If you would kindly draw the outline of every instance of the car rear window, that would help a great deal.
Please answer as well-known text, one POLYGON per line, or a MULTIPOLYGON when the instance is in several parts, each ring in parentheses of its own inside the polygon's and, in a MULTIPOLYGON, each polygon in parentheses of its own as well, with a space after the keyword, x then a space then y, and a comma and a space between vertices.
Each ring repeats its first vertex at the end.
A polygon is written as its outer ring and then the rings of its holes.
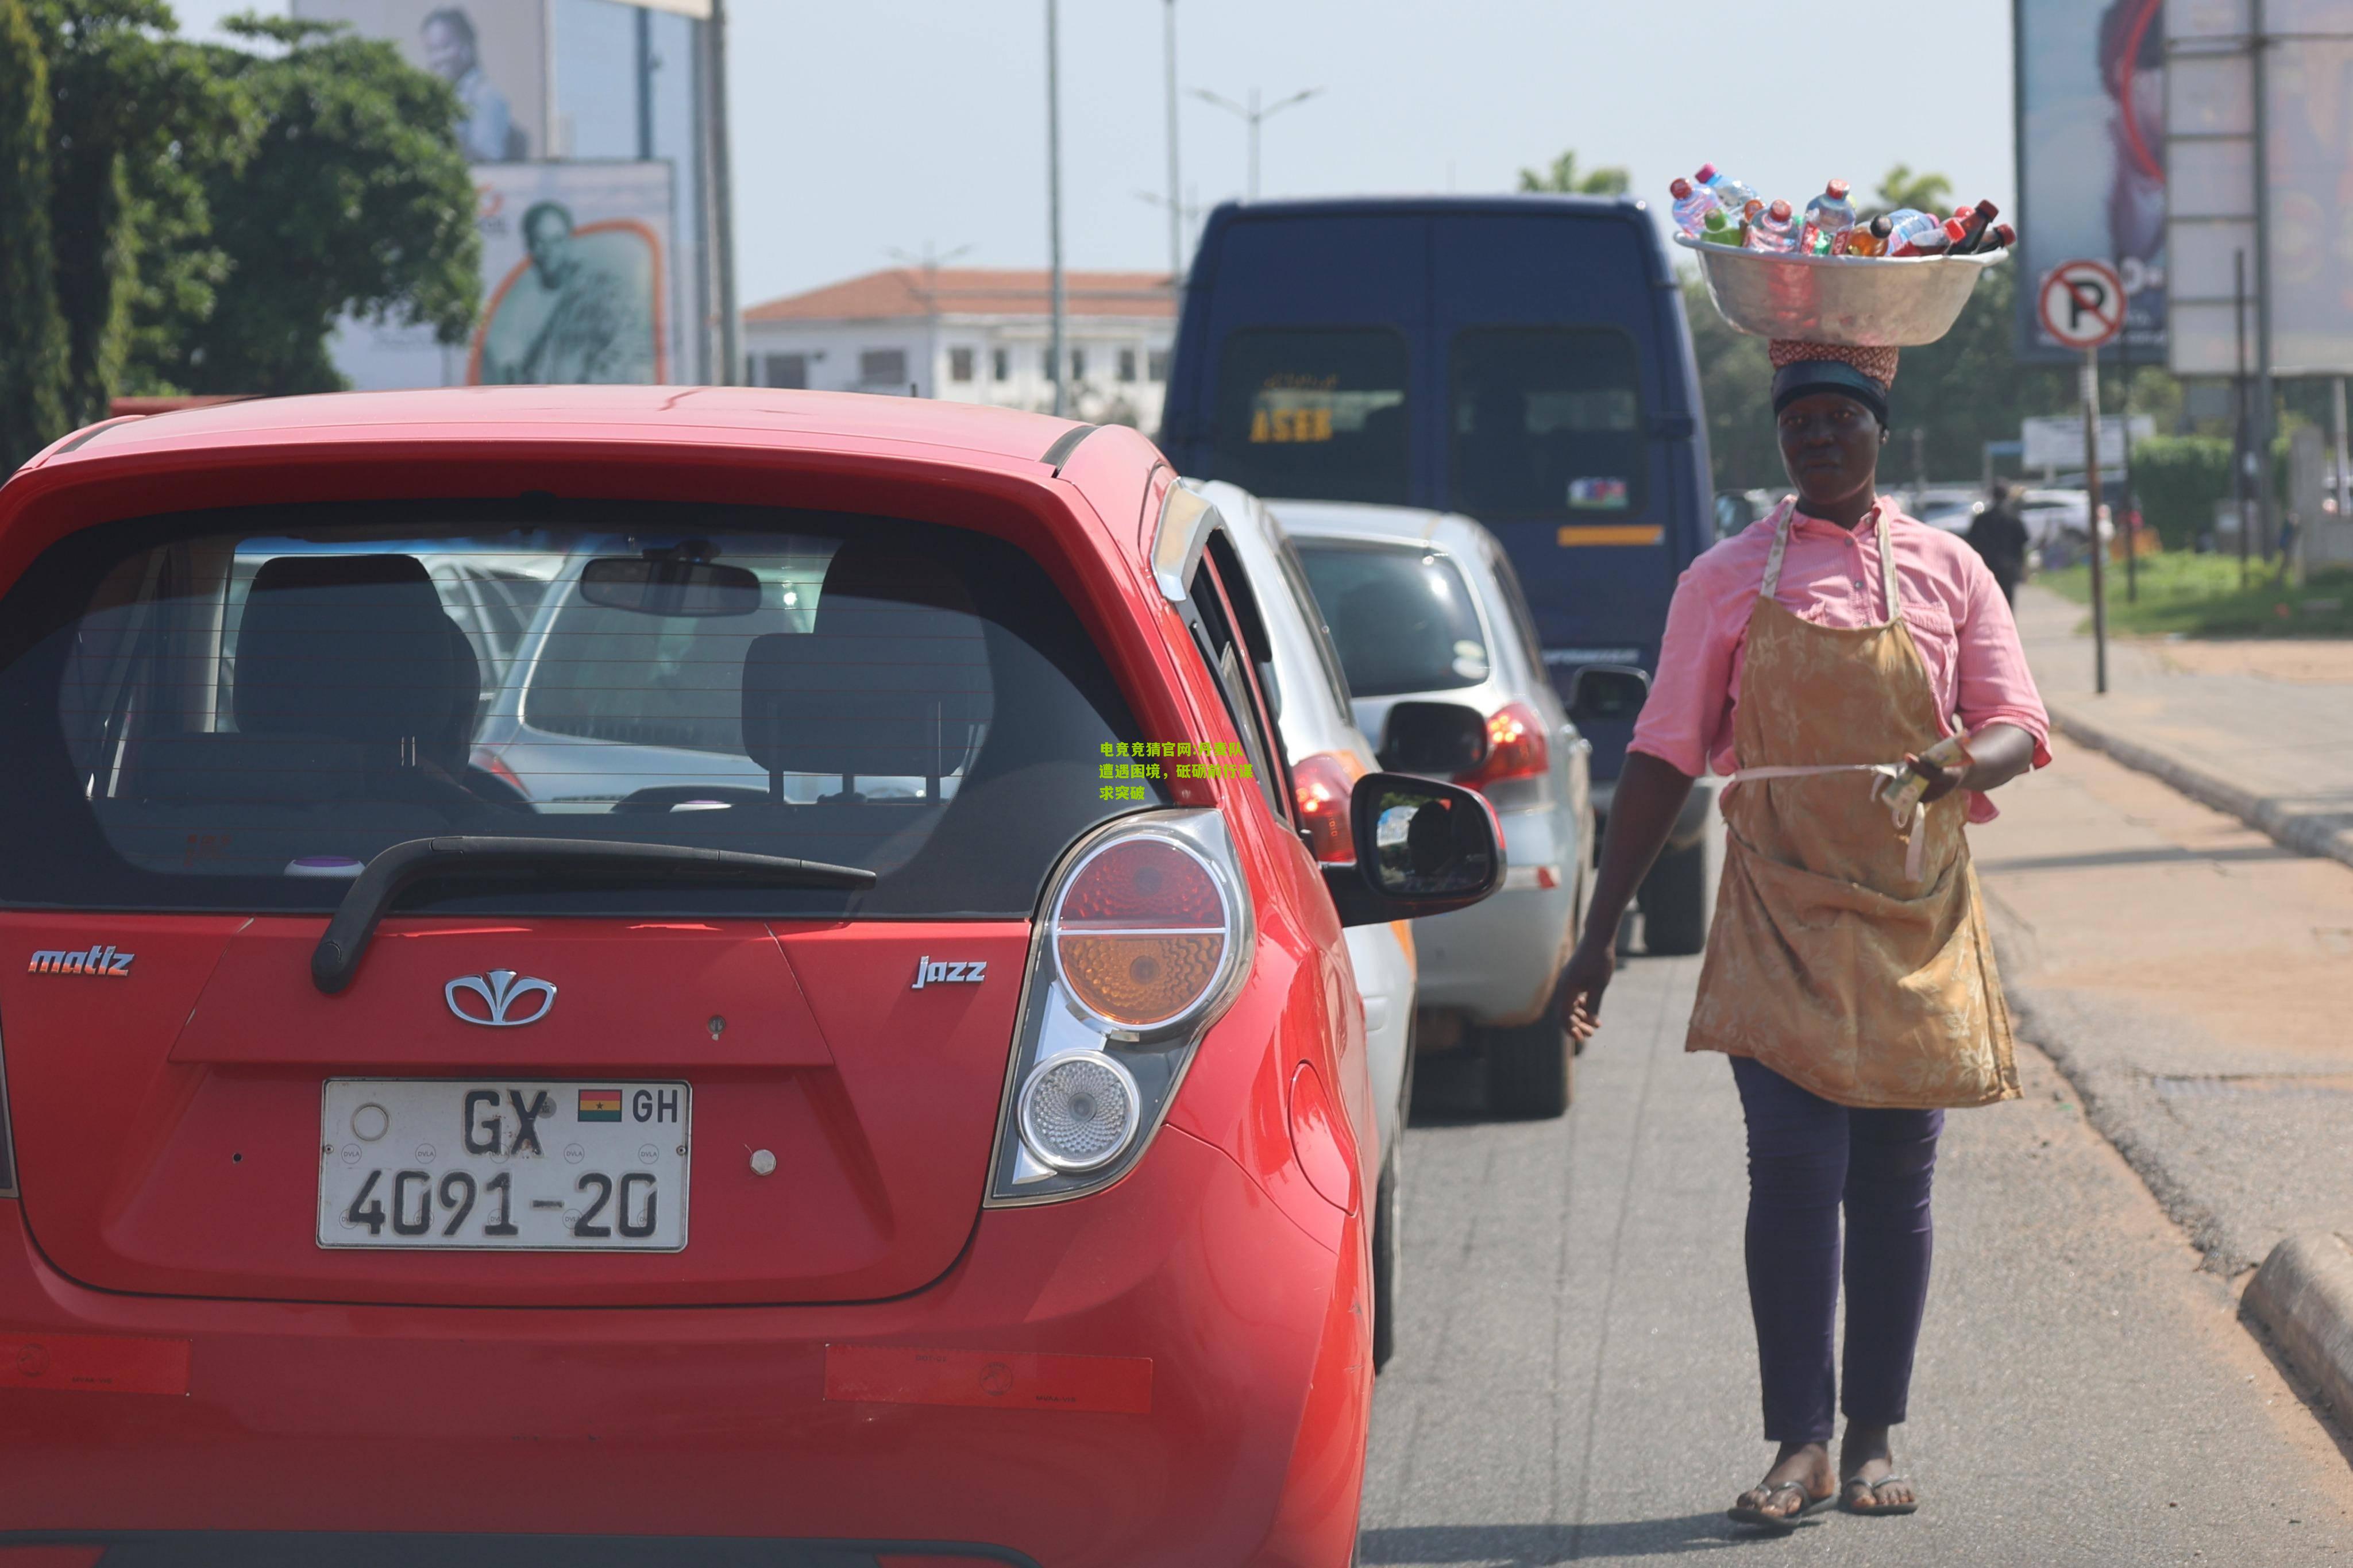
POLYGON ((540 882, 428 883, 399 907, 455 911, 1016 917, 1028 914, 1061 851, 1102 819, 1166 800, 1161 781, 1102 775, 1137 727, 1077 616, 1037 563, 1009 543, 964 529, 848 514, 637 503, 502 503, 422 507, 308 506, 141 520, 87 530, 47 550, 0 605, 0 787, 17 841, 0 863, 0 902, 20 906, 272 911, 332 908, 359 865, 395 842, 454 834, 593 838, 733 849, 857 866, 879 873, 868 892, 540 882))
POLYGON ((1634 344, 1625 333, 1609 329, 1481 328, 1457 333, 1452 351, 1452 505, 1486 521, 1522 517, 1605 522, 1641 507, 1644 450, 1634 344))
POLYGON ((1485 637, 1467 584, 1452 558, 1425 547, 1295 538, 1299 555, 1338 648, 1352 695, 1363 698, 1467 687, 1486 680, 1492 668, 1485 637))
POLYGON ((1409 435, 1405 422, 1409 355, 1403 336, 1384 327, 1239 331, 1227 337, 1219 362, 1216 475, 1264 496, 1393 503, 1409 500, 1409 435))

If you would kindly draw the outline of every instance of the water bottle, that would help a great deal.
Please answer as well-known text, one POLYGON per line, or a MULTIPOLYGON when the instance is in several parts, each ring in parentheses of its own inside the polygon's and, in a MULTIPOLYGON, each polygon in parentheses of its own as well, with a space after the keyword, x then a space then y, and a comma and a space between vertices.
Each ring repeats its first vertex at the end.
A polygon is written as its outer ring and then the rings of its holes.
POLYGON ((1720 206, 1707 211, 1699 237, 1706 243, 1737 248, 1743 243, 1739 225, 1729 218, 1720 206))
POLYGON ((1762 251, 1785 253, 1796 251, 1799 242, 1799 225, 1788 201, 1777 198, 1768 207, 1758 213, 1748 226, 1745 242, 1747 248, 1762 251))
POLYGON ((1672 210, 1674 220, 1684 236, 1696 237, 1703 233, 1707 216, 1720 210, 1720 205, 1714 192, 1704 185, 1694 187, 1691 182, 1679 177, 1671 183, 1671 191, 1673 200, 1672 210))
POLYGON ((1887 254, 1892 257, 1905 257, 1929 253, 1943 247, 1942 227, 1943 220, 1934 214, 1906 206, 1888 215, 1890 224, 1887 254))
POLYGON ((1812 198, 1805 209, 1805 226, 1810 236, 1820 236, 1819 245, 1810 242, 1806 248, 1814 254, 1841 254, 1845 250, 1844 237, 1854 226, 1857 212, 1848 196, 1849 184, 1841 178, 1829 181, 1823 195, 1812 198))
POLYGON ((1729 213, 1739 213, 1744 211, 1747 203, 1757 198, 1757 192, 1735 177, 1719 172, 1715 164, 1711 163, 1703 165, 1694 176, 1694 182, 1710 189, 1720 205, 1729 213))

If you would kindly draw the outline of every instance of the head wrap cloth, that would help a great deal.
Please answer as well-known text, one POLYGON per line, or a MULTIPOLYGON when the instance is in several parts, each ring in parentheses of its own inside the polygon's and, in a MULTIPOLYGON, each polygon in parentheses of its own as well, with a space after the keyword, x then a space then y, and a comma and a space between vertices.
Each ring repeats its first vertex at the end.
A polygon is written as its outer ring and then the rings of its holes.
POLYGON ((1888 394, 1897 369, 1898 351, 1891 347, 1863 347, 1783 339, 1771 340, 1768 353, 1775 371, 1772 386, 1774 410, 1777 415, 1796 400, 1822 392, 1848 396, 1869 409, 1883 429, 1890 422, 1888 394))

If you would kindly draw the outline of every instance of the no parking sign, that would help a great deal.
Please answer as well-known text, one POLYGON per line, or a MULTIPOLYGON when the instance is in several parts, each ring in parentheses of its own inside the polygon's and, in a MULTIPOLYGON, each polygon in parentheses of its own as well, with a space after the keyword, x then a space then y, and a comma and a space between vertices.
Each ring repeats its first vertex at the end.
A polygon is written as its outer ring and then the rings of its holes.
POLYGON ((2115 339, 2123 328, 2126 308, 2126 291, 2118 273, 2105 262, 2088 258, 2063 262, 2043 278, 2038 300, 2039 316, 2045 331, 2060 344, 2077 351, 2093 352, 2115 339))

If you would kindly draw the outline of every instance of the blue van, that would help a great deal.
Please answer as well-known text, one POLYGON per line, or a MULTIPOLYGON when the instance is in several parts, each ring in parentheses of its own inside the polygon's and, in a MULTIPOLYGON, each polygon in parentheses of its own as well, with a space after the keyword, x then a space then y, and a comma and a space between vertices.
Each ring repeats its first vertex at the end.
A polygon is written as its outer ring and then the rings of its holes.
MULTIPOLYGON (((1181 473, 1230 481, 1264 497, 1387 503, 1467 513, 1502 540, 1532 611, 1551 677, 1589 742, 1597 811, 1606 813, 1636 708, 1577 701, 1577 673, 1595 664, 1653 670, 1669 603, 1681 570, 1714 542, 1713 495, 1694 360, 1675 279, 1650 216, 1629 199, 1522 195, 1344 199, 1220 205, 1210 216, 1187 286, 1160 442, 1181 473)), ((1649 952, 1692 952, 1704 944, 1706 790, 1699 787, 1641 897, 1649 952)))

